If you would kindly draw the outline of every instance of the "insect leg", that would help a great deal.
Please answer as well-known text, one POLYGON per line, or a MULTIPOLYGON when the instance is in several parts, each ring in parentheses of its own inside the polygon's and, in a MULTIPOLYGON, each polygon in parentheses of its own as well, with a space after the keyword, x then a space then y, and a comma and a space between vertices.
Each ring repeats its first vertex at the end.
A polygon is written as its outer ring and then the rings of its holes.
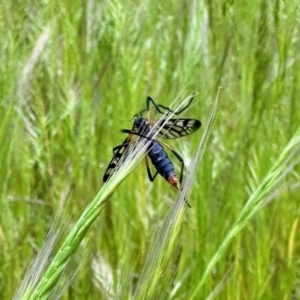
POLYGON ((176 112, 172 110, 168 107, 164 106, 160 104, 156 104, 152 98, 148 96, 146 102, 146 111, 149 111, 150 109, 150 103, 152 103, 157 111, 161 114, 164 114, 166 111, 166 114, 172 113, 176 115, 177 115, 181 113, 190 106, 190 105, 194 98, 195 94, 193 94, 188 104, 183 108, 179 111, 176 112), (165 111, 164 113, 161 109, 164 109, 165 111))
POLYGON ((148 156, 146 156, 145 159, 146 159, 146 163, 147 173, 150 181, 153 182, 156 177, 158 173, 158 170, 153 176, 151 173, 149 165, 148 156))

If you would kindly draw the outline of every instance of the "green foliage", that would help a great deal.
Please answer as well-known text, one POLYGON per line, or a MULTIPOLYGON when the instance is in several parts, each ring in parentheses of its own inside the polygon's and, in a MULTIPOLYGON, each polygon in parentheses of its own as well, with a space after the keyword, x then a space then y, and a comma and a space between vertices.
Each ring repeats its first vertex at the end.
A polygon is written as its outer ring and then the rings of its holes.
MULTIPOLYGON (((192 160, 209 119, 210 112, 221 85, 217 119, 188 200, 192 207, 183 211, 166 247, 166 257, 159 263, 152 283, 156 281, 157 289, 154 299, 286 299, 300 297, 299 252, 299 143, 295 142, 299 135, 300 116, 299 63, 299 17, 298 2, 268 1, 164 1, 61 1, 3 1, 0 12, 0 96, 0 181, 0 299, 11 299, 18 289, 34 256, 39 253, 52 219, 63 212, 62 228, 53 245, 52 258, 89 204, 100 191, 104 171, 112 156, 112 148, 124 140, 120 128, 131 128, 133 115, 144 107, 147 94, 157 102, 168 106, 178 97, 198 92, 194 105, 184 116, 202 120, 203 128, 192 136, 169 142, 188 162, 192 160)), ((141 162, 117 189, 98 218, 92 224, 72 258, 73 266, 62 275, 61 282, 72 281, 63 294, 62 299, 138 299, 137 286, 141 286, 148 256, 154 248, 157 233, 165 223, 176 193, 161 177, 153 183, 148 182, 145 168, 141 162), (79 270, 73 280, 74 268, 79 270)))

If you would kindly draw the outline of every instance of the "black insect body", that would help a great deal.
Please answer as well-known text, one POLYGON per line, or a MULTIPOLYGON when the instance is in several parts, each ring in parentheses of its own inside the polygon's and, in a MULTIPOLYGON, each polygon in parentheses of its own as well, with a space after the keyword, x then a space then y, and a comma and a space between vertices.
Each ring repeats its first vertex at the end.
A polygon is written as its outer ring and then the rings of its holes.
POLYGON ((123 155, 127 155, 128 148, 132 141, 134 135, 144 138, 148 145, 147 150, 146 162, 148 177, 152 183, 158 174, 159 174, 163 177, 172 185, 179 189, 182 178, 184 166, 184 162, 181 156, 177 152, 166 145, 181 163, 181 170, 179 180, 176 174, 175 169, 172 163, 160 142, 153 137, 154 134, 149 134, 154 125, 160 130, 156 136, 167 139, 179 138, 191 134, 200 128, 201 122, 195 119, 172 119, 166 120, 164 119, 157 122, 152 122, 148 119, 144 118, 142 114, 150 111, 150 102, 154 105, 156 112, 163 114, 173 113, 174 114, 179 114, 185 110, 191 103, 194 97, 191 98, 189 103, 184 108, 179 111, 175 112, 169 108, 154 102, 152 98, 148 97, 146 101, 146 109, 139 114, 135 116, 134 123, 131 130, 123 129, 122 132, 129 134, 123 143, 113 149, 114 156, 109 165, 103 177, 103 181, 106 182, 112 174, 123 155), (156 173, 152 175, 149 167, 148 156, 156 169, 156 173))

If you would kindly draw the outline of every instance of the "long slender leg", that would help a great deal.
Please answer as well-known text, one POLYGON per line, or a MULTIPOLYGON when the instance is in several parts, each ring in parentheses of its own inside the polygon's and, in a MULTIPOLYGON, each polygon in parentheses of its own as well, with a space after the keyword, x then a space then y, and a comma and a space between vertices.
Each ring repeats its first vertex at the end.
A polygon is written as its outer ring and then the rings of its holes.
POLYGON ((175 113, 173 114, 177 115, 181 113, 190 106, 191 102, 193 101, 194 97, 195 94, 193 94, 188 104, 183 108, 179 111, 176 112, 170 109, 170 108, 160 104, 156 104, 152 98, 148 96, 146 102, 146 111, 149 111, 150 109, 150 103, 152 103, 156 109, 160 114, 164 114, 166 112, 167 114, 171 113, 175 113), (164 113, 161 109, 164 109, 165 111, 164 113))
POLYGON ((148 156, 145 157, 146 163, 147 173, 150 181, 153 182, 156 177, 158 173, 158 170, 153 176, 151 173, 149 165, 148 156))

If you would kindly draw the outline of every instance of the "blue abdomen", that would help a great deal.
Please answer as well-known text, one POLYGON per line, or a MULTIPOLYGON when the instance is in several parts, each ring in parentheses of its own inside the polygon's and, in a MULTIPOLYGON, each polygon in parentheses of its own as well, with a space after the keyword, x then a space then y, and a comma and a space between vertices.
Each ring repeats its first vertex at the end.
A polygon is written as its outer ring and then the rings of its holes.
POLYGON ((153 164, 157 170, 159 174, 165 178, 166 180, 170 177, 175 175, 174 167, 172 163, 168 157, 164 149, 160 144, 160 143, 154 140, 153 141, 150 145, 150 149, 148 153, 149 156, 153 164))

